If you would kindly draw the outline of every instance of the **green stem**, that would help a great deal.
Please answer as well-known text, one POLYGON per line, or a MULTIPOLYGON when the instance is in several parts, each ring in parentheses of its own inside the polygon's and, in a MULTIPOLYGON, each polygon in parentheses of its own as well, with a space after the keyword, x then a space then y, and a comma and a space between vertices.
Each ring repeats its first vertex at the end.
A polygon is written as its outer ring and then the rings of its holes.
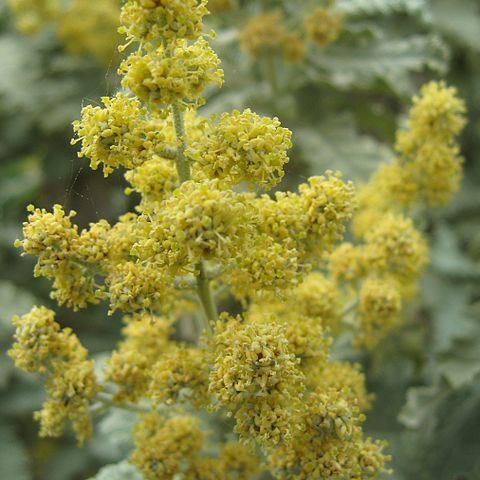
POLYGON ((209 282, 203 262, 200 262, 198 266, 199 272, 197 279, 197 294, 201 302, 202 308, 204 315, 204 326, 210 336, 212 332, 211 322, 215 322, 218 318, 218 314, 215 302, 214 302, 209 282))
POLYGON ((190 166, 185 154, 186 147, 185 132, 185 127, 183 115, 178 103, 172 104, 172 110, 175 132, 178 139, 180 143, 179 147, 177 151, 176 160, 176 166, 179 177, 181 183, 190 180, 191 176, 190 170, 190 166))
MULTIPOLYGON (((204 322, 204 327, 209 335, 212 336, 212 328, 210 322, 217 320, 218 315, 215 303, 211 291, 208 277, 204 263, 201 261, 197 266, 199 274, 196 280, 196 290, 202 306, 204 322)), ((172 104, 172 112, 174 125, 176 136, 179 142, 179 147, 177 151, 176 164, 178 174, 181 183, 190 180, 191 177, 190 166, 185 154, 186 147, 185 132, 185 126, 183 114, 178 103, 172 104)))
POLYGON ((176 160, 177 156, 177 150, 173 148, 166 148, 162 150, 158 152, 157 152, 160 156, 166 159, 172 160, 176 160))
POLYGON ((268 78, 272 92, 272 95, 276 95, 278 92, 277 74, 276 69, 276 60, 274 52, 269 52, 266 59, 267 63, 267 72, 268 78))
POLYGON ((345 306, 341 313, 342 317, 344 317, 348 315, 353 311, 355 310, 359 303, 359 299, 355 299, 353 300, 345 306))
POLYGON ((130 403, 120 403, 115 401, 112 395, 105 392, 100 392, 96 395, 95 399, 104 405, 125 410, 137 413, 148 413, 152 411, 152 408, 147 406, 138 405, 130 403))

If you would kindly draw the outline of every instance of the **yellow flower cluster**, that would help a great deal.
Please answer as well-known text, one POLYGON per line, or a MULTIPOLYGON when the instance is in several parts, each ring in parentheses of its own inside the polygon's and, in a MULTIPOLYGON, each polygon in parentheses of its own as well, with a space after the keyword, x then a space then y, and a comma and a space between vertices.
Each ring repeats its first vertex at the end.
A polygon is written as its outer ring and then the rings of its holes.
POLYGON ((281 444, 268 455, 268 464, 277 479, 307 480, 314 478, 337 478, 362 479, 377 478, 378 472, 385 472, 385 463, 389 458, 383 454, 384 444, 363 438, 360 424, 364 419, 356 403, 350 403, 348 391, 322 387, 311 394, 304 404, 302 414, 299 418, 299 431, 290 444, 281 444))
POLYGON ((465 103, 457 97, 457 90, 453 87, 447 87, 444 82, 431 81, 423 86, 419 96, 414 97, 406 128, 397 133, 396 150, 399 155, 392 163, 382 166, 374 175, 370 182, 364 186, 359 195, 360 213, 355 220, 354 229, 357 235, 362 235, 377 218, 389 210, 413 212, 416 207, 441 205, 447 203, 458 189, 462 174, 463 159, 460 155, 457 137, 465 124, 465 103))
POLYGON ((359 209, 353 220, 353 234, 364 242, 357 245, 349 243, 342 244, 330 255, 329 268, 332 276, 339 284, 344 283, 348 285, 346 297, 354 300, 353 310, 356 327, 356 344, 372 348, 400 322, 402 301, 415 293, 417 284, 428 260, 428 247, 425 240, 410 218, 420 208, 446 203, 457 189, 461 175, 461 159, 456 139, 465 123, 464 115, 465 109, 464 103, 459 99, 455 88, 448 87, 442 82, 430 82, 422 87, 420 96, 414 98, 406 129, 398 131, 396 149, 399 155, 392 163, 380 166, 359 194, 359 209))
POLYGON ((16 328, 14 345, 8 352, 17 367, 31 373, 47 374, 46 387, 48 398, 44 403, 41 410, 35 413, 35 417, 40 423, 40 436, 59 436, 63 434, 65 420, 70 421, 80 444, 91 436, 92 430, 88 408, 89 401, 93 399, 100 389, 96 381, 93 368, 93 362, 87 358, 88 352, 83 348, 78 339, 69 328, 61 329, 55 318, 54 312, 44 307, 34 307, 31 311, 21 317, 15 316, 12 321, 16 328))
POLYGON ((168 480, 180 476, 187 480, 214 480, 218 479, 233 480, 249 480, 260 471, 259 461, 255 454, 243 445, 235 442, 222 443, 218 445, 219 454, 211 457, 211 453, 206 451, 206 439, 197 417, 182 415, 166 418, 154 413, 143 416, 135 428, 134 436, 135 448, 131 459, 132 463, 138 467, 147 480, 168 480))
POLYGON ((346 287, 346 299, 352 299, 356 326, 356 345, 372 348, 399 324, 402 300, 412 296, 415 292, 418 281, 428 261, 428 250, 426 242, 421 234, 414 226, 412 220, 399 215, 388 213, 376 219, 377 224, 365 234, 364 243, 356 245, 346 242, 335 249, 329 259, 329 269, 333 278, 337 283, 346 287))
POLYGON ((303 390, 303 376, 298 368, 298 361, 289 350, 284 328, 281 324, 273 322, 244 322, 239 318, 233 318, 224 314, 216 324, 213 355, 213 366, 210 376, 209 392, 213 395, 216 408, 225 407, 230 412, 235 414, 236 424, 235 430, 245 442, 257 441, 264 449, 291 439, 292 431, 296 428, 294 417, 296 403, 303 390))
POLYGON ((133 192, 138 192, 141 196, 143 205, 141 209, 146 208, 160 206, 161 202, 177 188, 179 184, 178 176, 173 162, 155 155, 138 167, 127 171, 125 175, 126 180, 130 183, 131 187, 126 189, 126 194, 129 195, 133 192))
POLYGON ((303 371, 306 365, 323 363, 327 358, 330 339, 325 335, 325 331, 320 321, 316 318, 304 315, 300 312, 288 308, 288 301, 266 301, 261 303, 251 305, 249 309, 247 319, 249 323, 270 325, 275 324, 281 325, 290 351, 300 360, 299 365, 303 371))
POLYGON ((334 10, 331 6, 326 8, 324 7, 318 6, 306 15, 304 22, 306 31, 308 36, 313 42, 322 47, 332 43, 337 39, 343 28, 343 23, 344 21, 343 14, 334 10))
POLYGON ((208 13, 206 6, 207 0, 164 0, 160 1, 150 0, 137 0, 127 2, 121 11, 120 20, 122 24, 119 31, 126 36, 127 40, 141 42, 147 42, 170 41, 178 39, 184 39, 195 40, 201 35, 203 28, 202 18, 208 13))
POLYGON ((159 356, 170 349, 169 338, 172 332, 171 323, 162 317, 154 317, 145 314, 141 316, 128 317, 125 319, 126 325, 122 331, 124 339, 108 360, 105 371, 105 378, 114 383, 119 387, 113 398, 119 403, 128 402, 135 402, 148 395, 152 376, 151 371, 152 367, 157 360, 159 356))
POLYGON ((379 341, 378 332, 387 332, 395 327, 398 322, 398 317, 401 307, 401 295, 396 286, 387 280, 371 277, 366 279, 361 288, 359 295, 359 302, 356 312, 359 320, 360 328, 360 332, 356 339, 358 344, 371 348, 379 341))
POLYGON ((35 34, 52 24, 60 41, 68 52, 74 55, 86 55, 93 56, 97 61, 108 64, 115 55, 115 48, 119 41, 119 37, 116 31, 119 23, 120 7, 118 0, 71 0, 67 2, 61 2, 57 0, 9 0, 9 4, 14 14, 17 27, 20 31, 27 35, 35 34))
POLYGON ((17 28, 22 32, 28 35, 35 34, 53 19, 56 17, 59 9, 59 4, 58 0, 38 0, 34 1, 30 0, 9 0, 8 3, 14 15, 17 28))
POLYGON ((57 20, 57 26, 58 36, 65 48, 70 54, 78 56, 87 54, 92 56, 107 66, 116 55, 116 46, 119 40, 117 30, 119 23, 119 10, 120 4, 118 0, 70 0, 67 8, 60 13, 57 20))
POLYGON ((246 24, 242 30, 240 35, 241 47, 245 51, 253 58, 257 60, 265 56, 280 54, 287 63, 295 63, 303 59, 306 48, 301 36, 296 32, 290 32, 284 27, 281 13, 277 11, 262 13, 251 18, 246 24))
POLYGON ((365 384, 365 376, 361 371, 359 364, 353 364, 345 362, 331 362, 327 363, 310 363, 305 370, 307 385, 312 391, 319 391, 332 389, 336 389, 342 392, 343 397, 352 404, 356 404, 362 413, 371 408, 374 396, 368 393, 365 384))
POLYGON ((256 184, 268 189, 280 182, 283 175, 283 167, 288 161, 287 150, 291 148, 291 132, 287 129, 280 126, 280 121, 276 118, 261 117, 248 109, 243 112, 235 111, 231 114, 225 113, 221 115, 217 125, 212 127, 205 137, 200 138, 187 152, 208 178, 219 178, 224 185, 230 187, 246 180, 251 188, 256 184))
POLYGON ((410 166, 421 200, 430 205, 446 204, 459 187, 463 159, 460 156, 456 138, 465 125, 465 103, 457 97, 457 90, 453 87, 447 87, 444 82, 430 82, 422 87, 419 97, 414 97, 413 106, 410 112, 407 130, 399 132, 396 147, 402 162, 410 166))
POLYGON ((210 84, 216 84, 220 87, 223 82, 223 71, 218 68, 220 61, 205 39, 201 38, 189 46, 185 40, 179 40, 166 46, 149 47, 144 53, 140 50, 132 54, 123 61, 119 69, 119 74, 123 76, 122 83, 123 87, 130 90, 138 97, 154 108, 160 107, 178 102, 185 102, 197 104, 202 104, 201 96, 206 87, 210 84))
POLYGON ((194 480, 216 480, 220 478, 227 480, 251 480, 255 474, 259 473, 260 468, 258 458, 246 446, 234 442, 230 442, 223 445, 218 458, 206 457, 201 457, 195 460, 191 469, 185 477, 194 480))
POLYGON ((221 13, 226 12, 232 10, 234 6, 233 4, 233 0, 208 0, 208 10, 213 13, 221 13))
POLYGON ((415 229, 412 220, 396 215, 385 215, 380 222, 365 235, 367 260, 370 266, 370 271, 375 270, 382 272, 387 272, 394 278, 405 285, 415 281, 423 270, 427 262, 428 256, 428 251, 426 243, 419 231, 415 229))
POLYGON ((208 365, 205 352, 201 349, 188 347, 180 345, 173 348, 160 357, 153 367, 152 372, 152 380, 150 384, 150 398, 156 403, 164 403, 168 404, 181 403, 184 401, 188 401, 197 407, 204 407, 209 404, 208 391, 208 365))
MULTIPOLYGON (((93 170, 101 165, 106 176, 118 167, 126 170, 127 194, 139 193, 139 206, 112 225, 102 219, 81 231, 57 204, 52 213, 31 207, 23 238, 15 243, 27 254, 39 256, 35 273, 53 280, 53 297, 76 309, 105 298, 111 309, 131 313, 122 332, 124 337, 105 364, 105 388, 97 387, 86 352, 79 355, 75 372, 66 367, 46 383, 51 397, 40 416, 45 433, 60 434, 58 415, 68 416, 78 432, 87 432, 89 401, 152 413, 142 417, 135 428, 132 461, 147 479, 250 479, 259 469, 257 457, 235 442, 215 445, 216 457, 204 445, 206 427, 196 409, 207 409, 221 421, 225 411, 235 419, 234 431, 244 443, 259 447, 269 469, 278 478, 374 478, 385 469, 382 445, 363 438, 361 423, 371 400, 358 366, 329 361, 329 347, 342 322, 341 302, 351 294, 342 290, 337 279, 342 275, 355 277, 357 269, 344 264, 329 269, 328 257, 357 207, 353 185, 334 172, 311 178, 294 192, 278 192, 271 196, 237 188, 241 182, 267 189, 281 181, 292 134, 275 119, 262 117, 247 109, 208 120, 195 114, 206 86, 221 79, 217 58, 201 35, 204 1, 127 0, 122 15, 127 42, 139 42, 139 47, 121 66, 126 91, 102 100, 103 106, 87 106, 74 126, 82 155, 90 159, 93 170), (243 316, 218 315, 212 285, 235 296, 246 307, 243 316), (54 410, 53 405, 68 397, 68 404, 54 410), (196 299, 202 312, 192 307, 196 299)), ((396 297, 372 280, 388 278, 395 289, 415 276, 422 259, 421 243, 407 221, 379 224, 361 247, 363 267, 372 275, 348 279, 364 286, 358 309, 367 329, 378 320, 369 310, 388 319, 396 297)), ((42 314, 40 324, 18 335, 29 349, 13 347, 20 366, 34 372, 53 354, 43 335, 53 329, 53 318, 42 314)), ((77 350, 75 337, 65 334, 63 339, 70 355, 77 350)))
POLYGON ((156 413, 152 413, 143 416, 134 431, 134 441, 135 447, 130 461, 137 466, 147 480, 168 480, 187 473, 190 465, 198 456, 204 440, 204 435, 201 430, 198 418, 190 416, 177 416, 170 418, 165 418, 156 413))
POLYGON ((153 154, 164 146, 164 136, 162 131, 157 129, 154 122, 148 121, 146 108, 142 107, 138 99, 130 97, 121 92, 111 98, 107 97, 102 98, 104 107, 88 105, 82 109, 82 120, 73 122, 73 127, 77 137, 71 144, 81 142, 81 149, 78 156, 89 158, 91 168, 96 170, 102 162, 105 177, 120 166, 131 169, 141 164, 153 154))
POLYGON ((248 53, 253 60, 269 62, 269 68, 275 68, 275 59, 279 57, 286 63, 298 63, 304 58, 310 41, 320 47, 324 47, 336 41, 343 29, 344 17, 342 13, 335 9, 334 0, 327 2, 327 6, 318 6, 304 14, 303 25, 303 31, 294 31, 291 25, 286 26, 287 20, 281 12, 277 10, 263 12, 252 17, 247 21, 240 33, 241 49, 248 53))
MULTIPOLYGON (((286 326, 271 316, 269 321, 264 317, 260 319, 258 310, 244 322, 239 318, 233 318, 223 315, 216 326, 214 341, 214 363, 210 378, 210 391, 215 397, 218 403, 234 413, 236 424, 235 430, 244 441, 256 440, 267 457, 268 466, 277 479, 342 478, 375 478, 378 472, 384 470, 384 465, 388 458, 382 453, 383 444, 364 439, 360 426, 365 416, 360 412, 370 407, 371 397, 366 393, 364 379, 357 365, 327 362, 328 342, 316 347, 325 351, 324 355, 311 362, 306 370, 307 378, 300 372, 296 356, 289 352, 296 347, 294 341, 287 340, 286 326), (304 391, 304 380, 309 387, 309 391, 304 391)), ((315 334, 321 335, 321 331, 311 330, 310 341, 313 346, 316 342, 315 334)))
POLYGON ((342 239, 345 231, 345 223, 351 218, 355 203, 355 192, 352 182, 344 183, 339 172, 326 171, 326 176, 310 177, 308 184, 303 184, 299 186, 301 204, 306 213, 307 239, 313 252, 321 253, 325 245, 329 246, 335 242, 342 239))
POLYGON ((219 403, 232 410, 236 408, 246 399, 257 397, 268 397, 276 394, 289 395, 291 391, 302 390, 302 377, 297 368, 298 362, 288 349, 288 344, 283 327, 273 322, 253 322, 245 323, 239 318, 232 318, 225 315, 219 321, 215 338, 214 365, 210 377, 210 391, 217 399, 219 403))
POLYGON ((162 205, 162 209, 158 216, 153 217, 154 221, 148 223, 145 240, 140 241, 136 249, 140 258, 169 265, 173 269, 190 269, 202 259, 228 260, 234 257, 245 238, 248 228, 245 206, 241 196, 232 191, 220 188, 217 179, 200 183, 193 181, 184 182, 162 205))
POLYGON ((159 312, 169 311, 177 300, 176 292, 173 288, 173 281, 171 275, 164 271, 149 263, 134 261, 120 262, 114 266, 105 278, 105 282, 108 289, 108 297, 110 301, 110 314, 117 310, 134 313, 138 311, 159 312))
POLYGON ((61 304, 65 303, 75 309, 84 307, 89 303, 98 303, 100 298, 104 297, 103 292, 104 288, 96 282, 96 268, 98 268, 98 256, 102 257, 96 238, 83 232, 79 235, 77 226, 71 224, 71 218, 76 214, 72 210, 67 216, 60 205, 54 205, 53 213, 34 208, 31 204, 28 208, 30 213, 28 221, 24 223, 24 241, 17 240, 14 245, 23 249, 22 255, 37 255, 38 259, 34 272, 35 276, 42 276, 53 280, 53 289, 51 296, 61 304), (82 252, 88 252, 88 257, 82 257, 82 252))

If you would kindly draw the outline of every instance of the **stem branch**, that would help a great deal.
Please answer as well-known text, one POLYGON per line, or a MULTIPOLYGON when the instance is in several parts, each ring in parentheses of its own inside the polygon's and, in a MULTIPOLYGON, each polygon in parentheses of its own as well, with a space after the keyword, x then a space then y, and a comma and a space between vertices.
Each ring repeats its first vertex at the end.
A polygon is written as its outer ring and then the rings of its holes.
POLYGON ((212 335, 212 331, 211 322, 217 321, 218 314, 215 302, 214 302, 209 282, 203 262, 200 262, 198 266, 199 274, 197 278, 197 294, 201 303, 204 316, 204 325, 209 335, 212 335))
POLYGON ((185 155, 186 146, 185 133, 185 127, 183 115, 178 103, 172 104, 172 109, 175 132, 178 140, 180 143, 179 147, 177 151, 176 160, 176 166, 180 181, 182 183, 191 179, 190 166, 188 160, 185 155))
MULTIPOLYGON (((196 279, 196 291, 201 303, 204 316, 204 327, 209 335, 212 336, 212 328, 210 322, 215 321, 218 317, 216 306, 212 294, 206 269, 203 260, 197 266, 199 273, 196 279)), ((176 136, 179 142, 179 147, 177 151, 176 162, 176 166, 180 182, 182 183, 191 179, 190 166, 185 154, 186 147, 185 132, 185 126, 183 114, 178 103, 174 103, 172 107, 173 120, 176 136)))
POLYGON ((95 398, 97 400, 104 405, 129 411, 137 413, 148 413, 152 411, 152 408, 148 406, 144 406, 131 403, 119 403, 114 400, 112 395, 105 392, 98 392, 95 398))

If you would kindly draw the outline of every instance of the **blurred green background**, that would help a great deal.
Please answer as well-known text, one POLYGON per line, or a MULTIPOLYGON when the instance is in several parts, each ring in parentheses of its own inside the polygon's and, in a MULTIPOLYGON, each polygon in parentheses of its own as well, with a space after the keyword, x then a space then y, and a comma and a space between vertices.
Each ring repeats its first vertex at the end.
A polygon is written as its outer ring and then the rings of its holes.
MULTIPOLYGON (((442 78, 457 87, 468 108, 468 126, 461 141, 465 160, 465 178, 461 190, 449 207, 428 212, 423 220, 431 242, 431 264, 418 298, 409 306, 406 325, 369 354, 337 345, 336 356, 361 362, 376 400, 365 427, 373 436, 389 439, 394 480, 480 480, 480 216, 480 0, 337 0, 336 6, 344 15, 344 25, 338 40, 323 48, 309 45, 303 61, 287 65, 279 57, 251 59, 240 47, 241 32, 248 20, 263 11, 282 11, 288 32, 299 30, 305 10, 326 2, 319 0, 250 1, 212 2, 216 8, 206 23, 218 33, 213 43, 225 69, 225 87, 212 93, 202 114, 249 107, 260 113, 278 116, 294 133, 294 143, 285 183, 291 189, 311 174, 320 174, 327 169, 341 170, 346 178, 359 182, 365 181, 379 163, 390 160, 395 131, 405 118, 411 97, 426 80, 442 78)), ((56 480, 136 478, 123 464, 96 473, 104 465, 119 462, 129 453, 131 416, 114 410, 97 425, 95 440, 78 450, 73 439, 39 439, 31 412, 39 407, 43 397, 42 384, 16 371, 6 353, 11 343, 11 315, 25 313, 34 303, 50 305, 48 281, 33 278, 33 259, 20 257, 12 243, 20 235, 28 203, 47 208, 56 203, 77 211, 80 226, 103 217, 111 220, 134 206, 134 199, 123 196, 124 181, 120 173, 104 179, 101 173, 89 170, 87 160, 78 158, 70 143, 72 120, 78 118, 82 104, 95 103, 118 88, 116 38, 111 18, 116 18, 118 4, 104 1, 62 2, 63 8, 82 8, 88 23, 66 16, 54 19, 35 17, 35 31, 27 35, 16 28, 22 13, 34 14, 45 3, 35 0, 0 3, 0 288, 0 480, 56 480), (66 25, 73 29, 66 38, 66 25)), ((57 306, 59 322, 73 327, 82 341, 98 359, 117 342, 121 323, 119 317, 108 317, 103 306, 74 314, 57 306)))

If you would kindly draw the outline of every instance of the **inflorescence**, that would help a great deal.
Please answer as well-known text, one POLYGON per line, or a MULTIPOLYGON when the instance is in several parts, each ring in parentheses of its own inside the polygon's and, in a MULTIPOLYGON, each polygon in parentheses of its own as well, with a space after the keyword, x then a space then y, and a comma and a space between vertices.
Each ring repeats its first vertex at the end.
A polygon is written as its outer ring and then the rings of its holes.
MULTIPOLYGON (((70 329, 61 329, 49 308, 37 307, 22 317, 15 317, 16 341, 10 353, 19 369, 45 375, 48 398, 37 416, 42 435, 57 436, 63 433, 65 419, 70 421, 80 443, 91 435, 91 403, 106 400, 119 407, 147 405, 135 428, 132 461, 148 479, 199 478, 248 479, 265 467, 278 479, 373 479, 386 470, 385 443, 365 437, 361 427, 371 403, 359 365, 333 361, 328 351, 337 333, 353 328, 356 345, 371 348, 400 322, 403 300, 412 294, 428 258, 426 242, 409 217, 408 209, 416 200, 441 204, 457 188, 461 164, 455 138, 463 124, 463 105, 453 90, 440 83, 429 83, 414 101, 407 130, 400 132, 397 144, 399 159, 380 169, 356 200, 354 185, 332 171, 309 179, 294 192, 262 193, 281 182, 291 143, 291 132, 275 118, 262 117, 248 109, 205 119, 197 111, 208 89, 223 82, 218 59, 203 32, 202 18, 208 13, 204 1, 168 1, 128 0, 122 8, 122 30, 129 44, 139 45, 120 65, 124 91, 102 99, 103 106, 86 106, 74 128, 81 155, 107 175, 120 168, 126 170, 127 194, 137 192, 142 197, 135 211, 125 214, 112 226, 105 219, 81 229, 71 221, 75 214, 55 205, 52 212, 30 206, 23 239, 16 242, 24 254, 38 257, 34 274, 52 280, 52 299, 75 310, 103 301, 126 314, 123 339, 106 362, 103 385, 94 377, 93 362, 70 329), (222 440, 213 456, 198 411, 233 417, 235 435, 222 440), (218 313, 212 286, 232 294, 245 308, 243 314, 218 313), (198 342, 182 342, 174 333, 177 320, 198 319, 198 342), (359 242, 339 244, 357 207, 353 229, 359 242), (409 176, 412 183, 396 184, 391 169, 409 176), (431 167, 446 176, 429 175, 431 167)), ((314 39, 323 34, 311 28, 314 39)))

